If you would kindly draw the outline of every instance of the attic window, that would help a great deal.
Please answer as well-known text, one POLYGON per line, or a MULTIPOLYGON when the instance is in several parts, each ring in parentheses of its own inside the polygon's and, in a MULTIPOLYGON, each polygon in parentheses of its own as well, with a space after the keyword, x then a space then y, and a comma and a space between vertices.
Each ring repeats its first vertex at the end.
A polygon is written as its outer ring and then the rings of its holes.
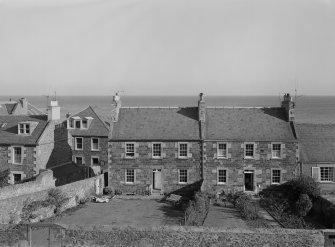
POLYGON ((18 134, 30 134, 30 124, 28 123, 19 123, 18 128, 18 134))
POLYGON ((81 127, 81 120, 76 120, 75 123, 75 127, 80 129, 81 127))
POLYGON ((88 122, 85 118, 83 121, 82 119, 82 128, 83 128, 87 129, 88 127, 88 122))

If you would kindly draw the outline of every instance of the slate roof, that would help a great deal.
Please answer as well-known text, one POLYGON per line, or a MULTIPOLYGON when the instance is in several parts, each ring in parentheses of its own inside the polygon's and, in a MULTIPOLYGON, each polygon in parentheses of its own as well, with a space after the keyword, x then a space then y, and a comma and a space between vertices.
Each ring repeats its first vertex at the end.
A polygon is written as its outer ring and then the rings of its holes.
POLYGON ((296 130, 300 145, 300 160, 305 163, 330 162, 335 162, 335 124, 296 124, 296 130))
POLYGON ((98 116, 91 106, 88 106, 87 108, 71 116, 72 117, 79 116, 82 120, 86 117, 92 117, 93 119, 88 129, 69 129, 70 134, 73 136, 93 136, 108 137, 109 133, 109 128, 107 124, 98 116))
MULTIPOLYGON (((15 111, 20 103, 19 103, 15 101, 6 101, 4 102, 0 102, 0 116, 11 115, 15 115, 15 111)), ((43 112, 35 106, 31 104, 28 102, 27 116, 28 115, 34 115, 32 116, 41 115, 45 115, 45 113, 43 112)))
POLYGON ((220 108, 206 108, 206 128, 205 133, 206 139, 230 140, 255 141, 296 141, 296 140, 289 122, 287 123, 284 109, 279 107, 259 108, 254 107, 246 108, 236 108, 222 107, 220 108))
POLYGON ((40 136, 43 132, 48 123, 46 115, 33 116, 17 115, 11 115, 7 116, 0 116, 0 145, 36 145, 40 136), (24 122, 27 121, 38 122, 38 124, 34 130, 31 135, 17 135, 18 126, 17 128, 19 122, 24 122), (7 124, 2 128, 2 124, 7 124))
POLYGON ((167 108, 159 107, 139 107, 131 108, 121 107, 119 114, 119 120, 114 124, 112 134, 112 140, 199 140, 198 107, 176 107, 172 108, 166 107, 167 108))

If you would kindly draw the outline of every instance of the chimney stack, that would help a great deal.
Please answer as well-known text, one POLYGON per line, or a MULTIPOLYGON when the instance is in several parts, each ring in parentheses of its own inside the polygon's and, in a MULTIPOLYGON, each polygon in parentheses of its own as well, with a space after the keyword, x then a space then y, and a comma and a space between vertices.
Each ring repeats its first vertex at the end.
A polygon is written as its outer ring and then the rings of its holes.
POLYGON ((58 106, 58 101, 56 100, 51 100, 49 105, 48 108, 48 121, 56 121, 60 120, 60 106, 58 106))
POLYGON ((114 97, 113 95, 112 107, 111 118, 111 122, 117 122, 118 120, 119 111, 121 106, 121 101, 120 97, 117 92, 114 97))
POLYGON ((201 92, 199 96, 198 107, 198 111, 200 127, 200 138, 203 139, 205 138, 205 134, 204 132, 205 128, 206 112, 206 104, 204 98, 204 94, 202 93, 201 92))
POLYGON ((289 93, 285 93, 287 94, 284 94, 283 101, 281 103, 281 107, 285 109, 285 113, 288 121, 290 122, 294 122, 295 118, 294 113, 294 109, 295 105, 292 97, 289 93))

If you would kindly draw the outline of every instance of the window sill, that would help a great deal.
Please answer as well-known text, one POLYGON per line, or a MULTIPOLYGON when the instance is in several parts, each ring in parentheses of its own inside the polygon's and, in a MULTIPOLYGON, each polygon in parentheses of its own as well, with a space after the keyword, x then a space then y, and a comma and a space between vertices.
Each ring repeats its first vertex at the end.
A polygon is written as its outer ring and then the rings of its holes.
POLYGON ((282 183, 273 183, 272 181, 271 185, 280 185, 282 183))
POLYGON ((226 185, 228 183, 218 182, 217 185, 226 185))
POLYGON ((135 182, 125 182, 125 185, 135 185, 135 182))
POLYGON ((335 181, 318 181, 319 183, 326 184, 334 184, 335 182, 335 181))
POLYGON ((152 159, 157 160, 163 159, 163 157, 152 157, 152 159))
POLYGON ((217 159, 221 159, 226 160, 230 158, 226 157, 217 157, 217 159))
POLYGON ((178 184, 183 185, 185 185, 189 183, 187 182, 178 182, 178 184))
POLYGON ((185 157, 181 156, 183 157, 178 157, 178 159, 189 159, 189 157, 185 157))
POLYGON ((281 160, 283 158, 281 157, 271 157, 272 160, 281 160))
POLYGON ((83 149, 78 149, 76 148, 73 150, 78 151, 83 151, 83 149))
POLYGON ((91 149, 91 151, 95 151, 96 152, 100 151, 100 149, 91 149))
POLYGON ((132 160, 136 158, 134 157, 124 157, 124 159, 127 159, 132 160))
POLYGON ((252 157, 244 157, 244 159, 249 160, 254 160, 256 158, 252 157))

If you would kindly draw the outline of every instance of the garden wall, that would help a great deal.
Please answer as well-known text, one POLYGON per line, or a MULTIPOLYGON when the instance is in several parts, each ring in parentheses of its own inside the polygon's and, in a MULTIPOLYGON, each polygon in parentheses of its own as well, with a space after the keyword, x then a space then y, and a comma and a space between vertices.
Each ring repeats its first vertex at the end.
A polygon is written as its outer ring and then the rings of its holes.
MULTIPOLYGON (((12 214, 17 215, 21 214, 23 206, 25 200, 30 199, 34 201, 47 199, 48 194, 48 190, 45 190, 32 193, 5 199, 6 200, 0 200, 0 224, 6 224, 10 221, 12 214)), ((57 188, 61 190, 67 197, 71 197, 78 196, 79 200, 84 198, 90 195, 96 194, 102 194, 103 184, 103 174, 95 177, 79 181, 58 187, 57 188)))
MULTIPOLYGON (((292 247, 303 246, 324 247, 324 235, 322 231, 308 230, 280 229, 257 229, 253 230, 239 229, 227 229, 196 227, 185 227, 177 226, 163 227, 141 228, 108 226, 90 227, 84 227, 61 225, 65 229, 55 228, 51 230, 51 239, 58 243, 62 242, 62 246, 141 246, 145 247, 158 246, 184 247, 188 246, 192 247, 203 246, 251 246, 255 247, 262 246, 288 246, 292 247)), ((6 238, 2 238, 0 229, 0 238, 9 243, 13 236, 24 236, 17 231, 6 238)), ((23 226, 22 230, 25 230, 23 226)))
POLYGON ((53 177, 53 173, 51 170, 47 170, 42 172, 37 176, 35 181, 26 182, 21 184, 17 184, 5 186, 0 189, 0 200, 4 200, 5 199, 24 195, 29 194, 36 192, 41 191, 55 187, 55 180, 53 177))

